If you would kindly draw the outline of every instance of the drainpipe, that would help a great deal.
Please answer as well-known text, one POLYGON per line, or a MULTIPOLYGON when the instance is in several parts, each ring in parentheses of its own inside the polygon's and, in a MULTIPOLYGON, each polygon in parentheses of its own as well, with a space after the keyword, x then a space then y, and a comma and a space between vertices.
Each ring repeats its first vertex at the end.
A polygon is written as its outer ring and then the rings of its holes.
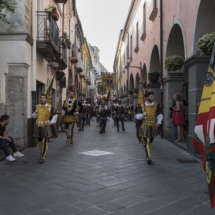
POLYGON ((36 67, 37 60, 36 57, 36 48, 37 30, 37 18, 36 14, 37 8, 37 1, 32 1, 32 26, 33 24, 32 31, 33 42, 32 51, 32 70, 31 87, 31 92, 32 106, 30 111, 32 112, 36 106, 37 101, 36 100, 36 67))
MULTIPOLYGON (((163 115, 163 0, 160 0, 160 58, 161 64, 160 75, 161 79, 160 83, 161 97, 161 110, 163 115)), ((161 133, 161 138, 163 138, 163 124, 162 122, 161 133)))

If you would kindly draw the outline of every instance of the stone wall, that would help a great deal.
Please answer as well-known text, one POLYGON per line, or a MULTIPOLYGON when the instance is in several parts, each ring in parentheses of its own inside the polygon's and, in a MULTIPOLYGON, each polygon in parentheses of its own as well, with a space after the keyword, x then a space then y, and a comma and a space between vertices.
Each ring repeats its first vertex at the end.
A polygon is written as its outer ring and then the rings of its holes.
POLYGON ((10 24, 5 24, 7 23, 0 22, 1 27, 0 30, 0 34, 14 34, 29 33, 30 35, 31 27, 30 23, 31 19, 31 1, 29 0, 16 0, 17 4, 17 8, 16 8, 14 13, 7 13, 6 17, 10 24))
POLYGON ((180 73, 174 72, 173 73, 169 73, 165 79, 164 77, 164 114, 163 127, 164 137, 167 138, 173 137, 173 134, 172 121, 170 117, 170 112, 169 108, 171 107, 173 102, 173 98, 174 94, 178 93, 182 93, 184 80, 187 78, 184 75, 184 73, 180 73))
POLYGON ((10 122, 7 129, 8 129, 8 133, 12 135, 15 141, 17 146, 26 147, 27 145, 27 88, 28 65, 23 63, 24 64, 9 64, 8 71, 8 73, 6 77, 6 95, 7 113, 10 117, 10 122))
POLYGON ((4 114, 6 114, 6 107, 5 103, 0 103, 0 116, 4 114))
POLYGON ((192 139, 194 134, 194 130, 198 113, 198 109, 197 105, 201 100, 202 92, 206 76, 209 66, 210 58, 208 57, 192 56, 194 57, 189 58, 185 63, 188 69, 188 78, 189 82, 188 91, 189 98, 188 115, 188 121, 189 125, 188 128, 187 149, 191 154, 196 154, 196 149, 192 143, 192 139))

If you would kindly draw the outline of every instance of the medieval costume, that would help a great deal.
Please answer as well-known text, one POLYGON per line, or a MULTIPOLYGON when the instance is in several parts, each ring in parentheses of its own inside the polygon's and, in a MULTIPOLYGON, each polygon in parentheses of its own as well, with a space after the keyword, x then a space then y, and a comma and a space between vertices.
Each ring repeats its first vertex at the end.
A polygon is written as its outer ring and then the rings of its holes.
POLYGON ((103 133, 105 133, 106 126, 107 120, 108 115, 107 106, 106 107, 103 103, 99 109, 100 123, 100 131, 101 135, 103 133))
POLYGON ((145 107, 144 114, 145 118, 144 118, 141 126, 139 130, 139 135, 142 139, 142 142, 145 148, 147 159, 147 163, 150 164, 151 164, 151 153, 152 145, 154 138, 154 137, 158 135, 158 130, 156 125, 160 125, 163 119, 163 116, 161 112, 161 109, 158 104, 152 101, 153 102, 149 102, 148 99, 145 103, 145 107))
POLYGON ((65 131, 67 139, 67 143, 70 143, 71 147, 73 145, 74 131, 75 124, 78 122, 78 114, 82 112, 83 106, 75 97, 67 99, 64 101, 62 109, 65 111, 64 119, 65 127, 65 131), (69 128, 70 126, 70 130, 69 128))
POLYGON ((36 122, 34 128, 34 136, 37 137, 38 141, 38 145, 40 150, 41 155, 40 159, 40 163, 44 163, 46 159, 46 156, 48 148, 48 138, 52 136, 51 127, 50 125, 56 123, 57 119, 57 115, 55 110, 50 104, 44 103, 46 104, 40 104, 36 106, 36 109, 34 113, 32 114, 33 118, 36 118, 36 122), (52 114, 52 120, 50 121, 49 122, 50 114, 52 114))
POLYGON ((83 107, 82 111, 79 115, 79 131, 84 131, 84 127, 86 119, 86 115, 87 107, 84 103, 82 103, 83 107))
POLYGON ((123 131, 125 130, 124 125, 124 116, 126 111, 124 105, 122 105, 121 101, 119 101, 119 105, 117 106, 115 112, 116 110, 116 117, 117 131, 119 131, 119 121, 121 121, 122 131, 123 131))

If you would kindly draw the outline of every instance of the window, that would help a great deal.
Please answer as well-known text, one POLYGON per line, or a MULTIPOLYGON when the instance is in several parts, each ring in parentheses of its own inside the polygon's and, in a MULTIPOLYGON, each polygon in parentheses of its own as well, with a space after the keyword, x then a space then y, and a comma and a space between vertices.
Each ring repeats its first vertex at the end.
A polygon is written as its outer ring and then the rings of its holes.
POLYGON ((139 23, 137 23, 136 26, 136 47, 139 47, 139 23))
POLYGON ((129 38, 128 36, 127 43, 127 61, 129 57, 129 38))
POLYGON ((130 37, 130 56, 132 59, 132 48, 133 50, 132 45, 132 34, 130 37))
POLYGON ((143 33, 146 33, 146 6, 144 3, 143 10, 143 33))
POLYGON ((136 27, 136 47, 134 51, 135 52, 137 53, 139 50, 139 22, 137 22, 136 27))
POLYGON ((141 37, 141 40, 144 41, 146 37, 146 4, 144 4, 143 9, 143 33, 141 37))
POLYGON ((149 18, 151 21, 154 21, 158 13, 157 4, 157 0, 153 0, 152 5, 152 11, 149 18))

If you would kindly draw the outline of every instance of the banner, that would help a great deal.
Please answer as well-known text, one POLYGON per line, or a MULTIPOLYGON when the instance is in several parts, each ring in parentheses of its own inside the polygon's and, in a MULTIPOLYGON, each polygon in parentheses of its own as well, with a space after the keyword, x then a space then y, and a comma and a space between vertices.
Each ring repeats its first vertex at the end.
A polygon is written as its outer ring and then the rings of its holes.
POLYGON ((210 64, 206 78, 204 86, 198 115, 195 128, 195 133, 193 139, 193 143, 197 149, 202 155, 203 167, 206 172, 207 176, 207 182, 209 191, 209 195, 212 209, 215 205, 215 46, 214 44, 213 52, 211 58, 210 64))

